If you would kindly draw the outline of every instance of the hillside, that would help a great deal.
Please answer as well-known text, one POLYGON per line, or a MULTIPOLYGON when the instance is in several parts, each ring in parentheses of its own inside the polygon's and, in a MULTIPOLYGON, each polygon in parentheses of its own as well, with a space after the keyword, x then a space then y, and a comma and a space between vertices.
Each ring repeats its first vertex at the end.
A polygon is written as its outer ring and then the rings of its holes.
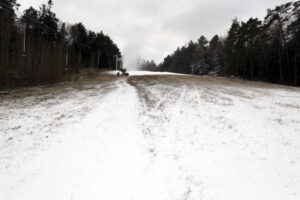
POLYGON ((169 199, 238 200, 267 200, 298 200, 300 183, 300 159, 299 155, 300 141, 300 89, 254 82, 218 78, 178 75, 162 73, 140 73, 128 78, 102 74, 99 78, 90 78, 67 84, 61 84, 17 90, 0 99, 0 199, 13 200, 29 200, 104 199, 110 200, 129 199, 160 200, 169 199))

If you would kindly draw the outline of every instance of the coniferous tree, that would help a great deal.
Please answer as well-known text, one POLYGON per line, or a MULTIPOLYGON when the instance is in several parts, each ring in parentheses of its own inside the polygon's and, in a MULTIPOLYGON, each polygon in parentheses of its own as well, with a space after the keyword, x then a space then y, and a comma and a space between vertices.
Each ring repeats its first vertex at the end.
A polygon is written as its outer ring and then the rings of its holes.
POLYGON ((221 40, 218 35, 216 35, 210 40, 209 45, 209 54, 208 59, 209 57, 209 62, 210 70, 212 74, 216 75, 220 73, 224 64, 223 55, 223 44, 221 40))
POLYGON ((229 75, 237 75, 238 73, 238 67, 237 56, 238 50, 236 44, 237 44, 238 34, 240 28, 240 24, 237 19, 235 19, 232 24, 227 37, 225 41, 225 73, 229 75))
POLYGON ((236 18, 233 22, 226 37, 221 41, 217 36, 212 38, 209 44, 205 41, 205 37, 201 37, 197 43, 190 42, 188 45, 178 49, 172 54, 166 57, 163 62, 159 65, 163 70, 182 73, 192 73, 193 68, 196 74, 216 74, 226 76, 235 76, 246 79, 255 80, 261 80, 276 83, 295 85, 300 85, 300 71, 299 67, 300 63, 300 1, 295 1, 284 4, 273 9, 269 9, 263 22, 255 18, 251 18, 246 22, 239 22, 236 18))
POLYGON ((66 75, 79 71, 82 67, 113 67, 116 55, 121 58, 121 54, 116 44, 112 41, 110 37, 102 33, 96 33, 87 30, 82 23, 69 26, 58 20, 55 13, 52 11, 54 3, 50 0, 46 4, 42 4, 37 10, 32 7, 25 10, 20 19, 16 17, 15 10, 18 6, 15 0, 0 0, 0 87, 8 87, 49 83, 60 81, 69 76, 66 75))
MULTIPOLYGON (((17 40, 18 35, 16 23, 16 18, 15 9, 19 6, 16 1, 17 0, 1 0, 0 3, 0 84, 4 86, 8 85, 8 74, 12 72, 11 71, 10 68, 15 64, 10 58, 13 57, 18 48, 17 49, 19 43, 17 40)), ((17 62, 17 60, 14 60, 14 62, 17 62)))

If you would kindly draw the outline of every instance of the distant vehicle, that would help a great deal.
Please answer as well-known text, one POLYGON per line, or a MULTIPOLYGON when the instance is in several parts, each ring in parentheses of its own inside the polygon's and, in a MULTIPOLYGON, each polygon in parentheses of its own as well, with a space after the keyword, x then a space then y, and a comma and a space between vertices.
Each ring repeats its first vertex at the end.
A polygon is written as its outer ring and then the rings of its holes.
POLYGON ((126 69, 123 68, 119 70, 122 72, 118 72, 117 75, 119 76, 123 75, 121 76, 129 76, 129 74, 126 69))

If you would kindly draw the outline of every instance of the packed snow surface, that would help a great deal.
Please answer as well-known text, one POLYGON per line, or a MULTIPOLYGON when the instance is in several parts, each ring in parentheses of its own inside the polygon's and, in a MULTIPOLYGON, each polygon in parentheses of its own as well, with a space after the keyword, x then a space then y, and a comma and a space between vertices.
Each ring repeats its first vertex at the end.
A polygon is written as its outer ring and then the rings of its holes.
MULTIPOLYGON (((139 76, 154 75, 181 75, 179 74, 167 72, 158 72, 142 71, 128 71, 128 73, 132 76, 139 76)), ((102 74, 107 75, 117 75, 119 72, 121 75, 121 71, 116 71, 117 70, 113 71, 107 71, 102 73, 102 74)))
POLYGON ((0 199, 7 200, 121 200, 200 200, 300 200, 300 89, 266 84, 216 78, 150 73, 135 72, 139 76, 121 77, 103 75, 99 78, 71 83, 17 90, 6 96, 0 96, 0 199))

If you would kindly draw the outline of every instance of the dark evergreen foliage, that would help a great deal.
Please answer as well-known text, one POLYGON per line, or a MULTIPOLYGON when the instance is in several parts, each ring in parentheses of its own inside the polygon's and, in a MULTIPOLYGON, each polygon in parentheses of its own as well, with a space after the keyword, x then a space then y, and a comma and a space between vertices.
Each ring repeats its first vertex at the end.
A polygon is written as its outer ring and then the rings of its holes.
POLYGON ((87 30, 81 22, 74 25, 67 25, 59 20, 56 15, 52 10, 53 6, 52 0, 48 0, 47 4, 43 4, 37 9, 31 7, 25 10, 20 19, 18 19, 16 14, 18 5, 16 0, 0 0, 0 87, 6 87, 25 86, 39 84, 50 83, 60 81, 84 67, 107 68, 112 68, 115 64, 115 56, 122 56, 116 44, 112 41, 110 37, 101 33, 96 33, 87 30))
POLYGON ((159 70, 188 74, 192 73, 202 75, 209 75, 234 76, 251 80, 260 80, 275 83, 294 85, 300 85, 299 77, 300 71, 300 1, 285 4, 268 11, 264 21, 261 21, 256 18, 251 18, 246 22, 239 22, 236 18, 233 22, 226 37, 222 39, 215 35, 208 44, 205 37, 202 35, 196 43, 192 41, 187 45, 176 50, 173 54, 166 57, 163 63, 159 65, 159 70))

